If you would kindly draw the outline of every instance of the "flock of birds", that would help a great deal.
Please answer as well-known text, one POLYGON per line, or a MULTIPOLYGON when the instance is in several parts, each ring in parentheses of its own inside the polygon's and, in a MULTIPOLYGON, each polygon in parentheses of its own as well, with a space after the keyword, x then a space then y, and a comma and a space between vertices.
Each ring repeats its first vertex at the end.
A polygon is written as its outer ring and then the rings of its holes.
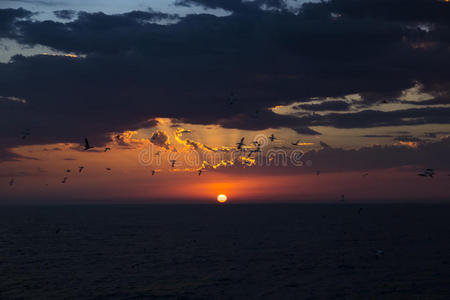
MULTIPOLYGON (((254 148, 249 150, 248 157, 255 153, 262 153, 261 148, 262 144, 257 141, 252 142, 254 148)), ((434 178, 435 170, 431 168, 427 168, 422 172, 416 175, 423 177, 427 177, 434 178)), ((245 137, 242 137, 238 143, 236 143, 236 149, 244 152, 248 150, 243 147, 247 145, 244 143, 245 137)), ((90 145, 88 138, 85 138, 84 141, 85 142, 83 150, 87 151, 96 147, 90 145)), ((25 139, 31 135, 31 129, 25 129, 22 133, 22 139, 25 139)), ((299 139, 291 143, 291 145, 296 146, 300 146, 301 139, 299 139)), ((271 134, 268 139, 272 142, 279 139, 277 139, 274 134, 271 134)), ((175 159, 169 161, 172 168, 174 168, 176 163, 175 159)), ((230 105, 234 104, 234 95, 230 95, 230 105)), ((60 183, 66 183, 69 177, 65 176, 60 183)), ((203 173, 203 169, 199 169, 197 173, 199 177, 203 173)), ((78 172, 81 173, 85 167, 83 166, 79 166, 78 172)), ((112 151, 110 147, 105 147, 104 152, 112 151)), ((10 180, 9 185, 14 186, 14 178, 10 180)), ((341 194, 341 202, 345 202, 345 196, 341 194)), ((153 176, 157 173, 156 170, 152 170, 151 175, 153 176)), ((316 174, 318 177, 321 173, 320 170, 316 170, 316 174)), ((364 173, 361 177, 367 177, 370 173, 364 173)), ((158 151, 154 154, 159 157, 160 151, 158 151)), ((65 173, 69 173, 72 171, 68 168, 65 173)), ((120 140, 121 136, 117 134, 116 138, 120 140)), ((107 167, 106 170, 111 172, 111 168, 107 167)), ((175 151, 176 149, 172 150, 175 151)), ((450 176, 450 174, 447 175, 450 176)))

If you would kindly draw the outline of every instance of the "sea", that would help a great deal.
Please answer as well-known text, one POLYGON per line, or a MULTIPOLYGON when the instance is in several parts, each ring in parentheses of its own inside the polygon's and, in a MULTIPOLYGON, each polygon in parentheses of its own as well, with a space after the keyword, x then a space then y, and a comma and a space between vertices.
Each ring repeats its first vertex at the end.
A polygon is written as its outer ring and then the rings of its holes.
POLYGON ((0 299, 450 299, 450 204, 299 204, 216 204, 90 205, 0 206, 0 299))

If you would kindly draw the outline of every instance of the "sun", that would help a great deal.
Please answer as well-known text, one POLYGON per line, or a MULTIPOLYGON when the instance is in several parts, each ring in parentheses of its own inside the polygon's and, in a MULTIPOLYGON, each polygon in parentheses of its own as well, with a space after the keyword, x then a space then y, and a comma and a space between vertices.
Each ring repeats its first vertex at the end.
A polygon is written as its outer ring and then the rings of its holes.
POLYGON ((217 201, 221 203, 223 203, 227 201, 227 196, 224 194, 219 194, 217 197, 217 201))

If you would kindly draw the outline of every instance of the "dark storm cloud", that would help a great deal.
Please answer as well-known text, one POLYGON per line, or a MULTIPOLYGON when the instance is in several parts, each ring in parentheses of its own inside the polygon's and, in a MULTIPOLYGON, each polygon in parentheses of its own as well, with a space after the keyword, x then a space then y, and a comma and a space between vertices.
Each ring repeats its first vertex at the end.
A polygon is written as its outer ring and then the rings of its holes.
POLYGON ((17 20, 18 19, 23 18, 27 18, 33 15, 32 14, 32 13, 28 11, 21 8, 17 9, 0 9, 0 37, 10 35, 14 29, 14 25, 17 20))
POLYGON ((394 1, 333 1, 304 5, 297 15, 286 9, 283 1, 181 1, 185 5, 198 5, 229 10, 233 14, 223 17, 204 14, 180 17, 151 11, 138 11, 115 15, 99 13, 79 13, 76 19, 66 22, 23 20, 32 13, 22 10, 0 10, 0 37, 13 38, 26 45, 44 45, 63 52, 86 54, 85 58, 38 56, 28 58, 17 56, 9 64, 0 64, 0 96, 27 99, 27 104, 21 106, 0 102, 0 135, 6 148, 19 145, 15 133, 26 127, 34 127, 37 133, 29 143, 80 142, 88 135, 97 146, 105 142, 111 132, 137 129, 150 119, 164 117, 195 124, 218 124, 224 127, 257 130, 271 128, 290 127, 300 133, 318 134, 308 127, 321 125, 346 128, 435 123, 449 123, 449 108, 425 108, 387 112, 369 110, 358 113, 329 114, 324 116, 282 116, 269 111, 270 107, 306 101, 313 97, 341 97, 359 92, 368 107, 377 101, 399 97, 402 91, 421 82, 424 93, 448 92, 450 79, 449 32, 450 6, 432 1, 409 1, 403 8, 394 1), (416 26, 425 21, 433 24, 433 29, 428 32, 416 26), (160 25, 153 22, 166 19, 179 21, 169 25, 160 25), (231 106, 228 99, 231 92, 236 93, 237 101, 231 106), (259 9, 263 5, 280 9, 274 12, 259 9), (338 19, 330 13, 341 13, 338 19))
POLYGON ((268 8, 272 8, 285 10, 287 7, 286 2, 282 0, 256 0, 252 1, 232 0, 178 0, 175 5, 184 6, 201 6, 212 9, 215 9, 219 8, 234 12, 235 13, 260 13, 260 8, 264 6, 268 8))
POLYGON ((450 170, 450 156, 448 156, 450 148, 450 137, 434 142, 429 142, 419 143, 416 148, 405 146, 391 145, 381 146, 379 145, 350 150, 335 148, 325 148, 321 150, 314 150, 306 153, 303 158, 304 161, 311 160, 315 169, 319 169, 325 171, 344 171, 365 170, 391 168, 406 166, 427 167, 432 167, 441 170, 450 170))
POLYGON ((439 132, 439 131, 437 132, 427 132, 425 133, 425 137, 432 138, 437 138, 438 136, 449 135, 450 133, 450 132, 444 131, 439 132))
POLYGON ((409 136, 408 135, 404 136, 399 136, 394 138, 395 141, 408 142, 422 142, 423 140, 419 138, 413 136, 409 136))
POLYGON ((54 11, 54 15, 59 18, 65 20, 70 20, 74 18, 76 14, 76 11, 72 10, 60 10, 58 11, 54 11))
POLYGON ((364 135, 360 137, 373 138, 388 138, 393 136, 391 135, 364 135))
POLYGON ((292 107, 295 109, 301 109, 311 111, 347 111, 350 109, 351 105, 350 103, 343 101, 327 101, 317 104, 302 104, 292 107))
MULTIPOLYGON (((323 174, 330 172, 343 172, 356 171, 365 172, 376 170, 399 168, 403 168, 407 167, 411 170, 417 170, 418 173, 425 168, 432 168, 436 169, 437 173, 450 171, 450 157, 448 154, 450 150, 450 137, 445 137, 440 140, 432 142, 426 141, 419 143, 414 147, 403 145, 375 145, 363 147, 356 149, 344 149, 331 146, 322 142, 321 143, 322 148, 318 150, 313 150, 305 152, 301 159, 303 166, 294 166, 288 159, 286 165, 278 164, 268 161, 268 156, 261 155, 257 159, 257 166, 243 170, 241 165, 230 168, 220 168, 216 171, 223 172, 244 172, 260 174, 267 174, 273 176, 274 174, 285 175, 292 175, 306 173, 315 173, 317 169, 323 174)), ((290 157, 288 150, 287 157, 290 157)))
POLYGON ((330 126, 338 128, 367 128, 385 126, 417 125, 428 124, 450 124, 450 108, 420 108, 418 109, 409 109, 385 112, 372 110, 367 110, 355 113, 340 114, 334 113, 322 116, 315 116, 315 120, 311 122, 315 125, 330 126))
MULTIPOLYGON (((0 148, 0 161, 17 161, 27 159, 36 160, 35 158, 21 155, 13 152, 9 149, 4 149, 0 148)), ((5 144, 1 146, 5 146, 8 144, 5 144)))
POLYGON ((415 101, 402 101, 402 103, 415 105, 419 106, 422 105, 426 106, 431 105, 450 105, 450 98, 446 98, 440 97, 439 98, 429 99, 431 100, 415 101))

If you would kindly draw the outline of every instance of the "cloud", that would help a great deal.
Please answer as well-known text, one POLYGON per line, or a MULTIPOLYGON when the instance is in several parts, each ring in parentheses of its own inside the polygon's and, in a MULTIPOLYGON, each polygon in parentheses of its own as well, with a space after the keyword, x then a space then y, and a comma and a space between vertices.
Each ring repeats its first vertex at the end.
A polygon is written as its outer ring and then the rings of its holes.
POLYGON ((226 128, 257 130, 272 128, 291 128, 302 134, 320 134, 310 128, 314 126, 329 126, 339 128, 365 128, 369 127, 450 123, 448 107, 425 107, 430 105, 447 103, 450 83, 448 52, 450 44, 450 13, 448 5, 435 1, 361 1, 339 0, 305 4, 297 11, 288 8, 285 1, 179 1, 184 5, 199 5, 211 8, 222 8, 233 13, 222 17, 206 14, 190 15, 183 17, 150 11, 136 11, 122 14, 80 13, 67 22, 28 20, 34 12, 23 10, 0 10, 0 37, 13 39, 26 46, 42 45, 63 53, 78 54, 79 58, 39 55, 30 57, 16 56, 7 64, 0 64, 0 89, 2 94, 28 100, 27 105, 0 100, 0 137, 5 149, 19 145, 15 133, 26 127, 40 126, 40 130, 32 142, 44 144, 59 142, 80 143, 86 135, 97 145, 108 142, 112 133, 138 130, 147 120, 162 117, 193 124, 216 124, 226 128), (344 103, 328 101, 305 108, 313 110, 334 110, 339 112, 322 115, 304 116, 277 115, 268 108, 308 101, 312 98, 342 98, 350 94, 358 94, 367 110, 355 113, 346 111, 344 103), (405 90, 416 86, 419 81, 422 92, 435 96, 434 101, 414 109, 400 109, 387 112, 377 111, 376 102, 387 99, 397 99, 405 90), (237 93, 239 101, 230 106, 228 99, 231 92, 237 93), (154 23, 162 19, 178 20, 166 25, 154 23), (433 47, 413 47, 421 43, 432 43, 433 47), (423 23, 434 24, 428 31, 423 23), (263 6, 278 8, 264 11, 263 6))
POLYGON ((390 135, 380 135, 373 134, 369 135, 363 135, 360 137, 371 138, 389 138, 394 136, 390 135))
POLYGON ((295 109, 300 109, 312 111, 348 111, 352 105, 347 102, 343 101, 327 101, 317 104, 302 104, 292 107, 295 109))
POLYGON ((26 99, 24 99, 16 97, 10 97, 0 96, 0 101, 10 101, 19 103, 23 104, 27 104, 27 103, 26 99))
POLYGON ((442 170, 450 170, 450 158, 447 153, 450 149, 450 136, 435 142, 424 142, 420 143, 415 147, 411 147, 407 145, 387 145, 385 146, 377 145, 348 150, 336 148, 325 148, 321 150, 315 150, 305 153, 303 159, 312 161, 314 170, 318 169, 322 171, 349 171, 394 168, 403 166, 430 167, 442 170))
POLYGON ((54 11, 54 15, 59 18, 65 20, 70 20, 74 18, 76 14, 76 11, 72 10, 57 10, 59 11, 54 11))
POLYGON ((158 131, 154 132, 149 141, 157 146, 164 148, 167 150, 170 150, 170 140, 168 135, 163 131, 158 131))

